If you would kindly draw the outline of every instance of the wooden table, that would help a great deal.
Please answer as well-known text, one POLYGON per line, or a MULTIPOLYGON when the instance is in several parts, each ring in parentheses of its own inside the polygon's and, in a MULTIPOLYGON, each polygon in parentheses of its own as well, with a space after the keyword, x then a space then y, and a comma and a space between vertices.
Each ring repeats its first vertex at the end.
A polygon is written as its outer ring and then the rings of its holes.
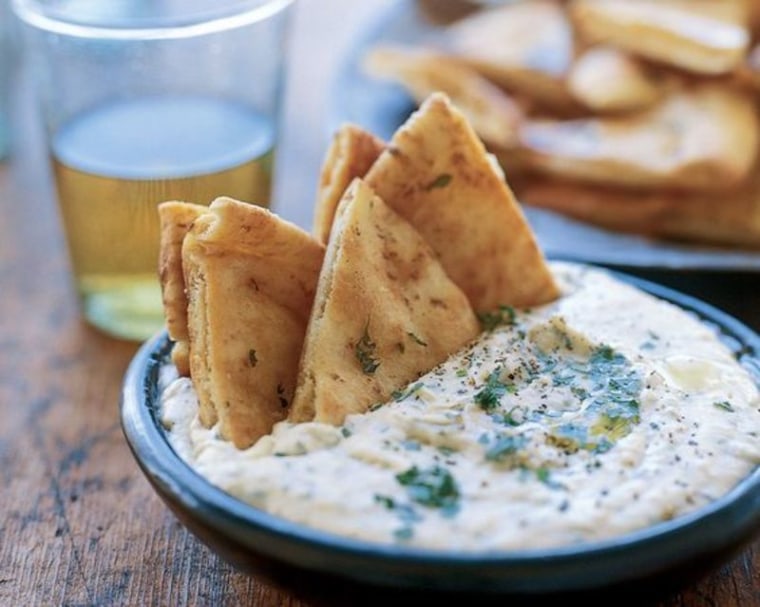
MULTIPOLYGON (((137 346, 110 339, 83 324, 78 313, 39 128, 30 109, 28 87, 22 79, 18 82, 14 116, 15 148, 11 162, 0 166, 0 475, 0 605, 304 605, 287 594, 236 572, 187 532, 164 507, 140 473, 127 448, 119 426, 117 407, 121 377, 137 346)), ((346 0, 302 0, 296 15, 284 137, 276 189, 279 210, 287 217, 307 227, 318 167, 329 134, 325 122, 328 86, 337 60, 360 28, 383 3, 379 1, 357 3, 346 0)), ((697 584, 663 601, 661 605, 760 606, 760 543, 756 543, 735 560, 697 584)), ((680 278, 683 287, 716 301, 760 329, 760 315, 753 276, 725 280, 680 278)))

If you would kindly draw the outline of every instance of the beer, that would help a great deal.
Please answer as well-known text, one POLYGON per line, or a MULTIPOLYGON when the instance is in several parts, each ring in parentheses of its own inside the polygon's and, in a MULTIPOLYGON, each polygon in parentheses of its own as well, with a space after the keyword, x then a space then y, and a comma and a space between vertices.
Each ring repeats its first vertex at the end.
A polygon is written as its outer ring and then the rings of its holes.
POLYGON ((164 324, 157 275, 159 232, 157 204, 168 199, 205 204, 222 195, 267 206, 269 202, 274 137, 273 124, 244 106, 216 99, 185 97, 152 97, 106 104, 74 117, 57 131, 52 140, 52 160, 61 212, 84 314, 91 323, 112 334, 133 339, 145 339, 164 324))

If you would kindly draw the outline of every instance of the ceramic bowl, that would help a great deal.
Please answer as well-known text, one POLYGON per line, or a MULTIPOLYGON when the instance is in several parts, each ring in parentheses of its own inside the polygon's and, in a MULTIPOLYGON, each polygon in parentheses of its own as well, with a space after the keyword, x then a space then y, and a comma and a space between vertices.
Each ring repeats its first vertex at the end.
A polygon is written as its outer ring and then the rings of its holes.
MULTIPOLYGON (((159 369, 167 360, 171 344, 164 332, 143 345, 132 362, 125 377, 121 404, 122 428, 136 460, 155 490, 184 525, 209 547, 238 568, 290 590, 335 604, 340 598, 353 597, 349 602, 411 601, 436 596, 487 599, 507 595, 550 600, 558 594, 597 598, 643 591, 659 594, 671 590, 729 559, 760 532, 760 467, 722 498, 690 514, 609 540, 562 548, 495 552, 446 552, 359 541, 312 529, 274 516, 242 502, 214 486, 196 473, 172 450, 159 419, 159 369)), ((755 377, 760 379, 760 337, 735 319, 698 300, 663 287, 637 279, 621 277, 648 292, 692 312, 713 327, 755 377)))

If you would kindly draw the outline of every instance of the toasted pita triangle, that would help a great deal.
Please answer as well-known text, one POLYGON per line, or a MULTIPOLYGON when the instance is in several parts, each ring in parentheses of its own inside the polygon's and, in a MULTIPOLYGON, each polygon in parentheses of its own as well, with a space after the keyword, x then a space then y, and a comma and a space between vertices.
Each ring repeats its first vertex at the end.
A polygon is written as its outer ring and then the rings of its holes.
POLYGON ((371 404, 385 402, 393 393, 442 361, 478 334, 479 324, 464 294, 447 276, 431 250, 414 228, 393 211, 358 178, 347 190, 339 207, 320 278, 302 355, 297 386, 289 419, 296 422, 313 420, 338 425, 348 414, 366 411, 371 404))
POLYGON ((175 342, 172 351, 172 359, 180 375, 185 376, 189 375, 189 357, 187 314, 187 303, 181 257, 182 243, 193 222, 202 214, 208 212, 208 207, 179 201, 169 201, 158 205, 160 231, 159 273, 166 327, 170 338, 175 342))
POLYGON ((378 157, 385 147, 384 142, 370 133, 353 124, 344 124, 337 131, 326 154, 320 174, 320 181, 316 204, 313 233, 320 242, 327 243, 336 209, 345 191, 355 177, 362 177, 378 157))
POLYGON ((582 52, 576 59, 567 78, 568 89, 577 100, 590 109, 597 112, 622 112, 647 109, 660 100, 673 85, 672 78, 624 52, 611 46, 598 45, 582 52))
POLYGON ((400 83, 411 95, 417 103, 421 103, 434 92, 440 91, 448 95, 454 105, 461 110, 475 131, 488 145, 497 148, 508 148, 516 143, 518 127, 524 118, 522 109, 512 97, 472 68, 452 57, 444 54, 412 47, 396 46, 380 46, 373 49, 364 60, 364 67, 372 76, 393 80, 400 83))
POLYGON ((366 175, 365 180, 386 203, 414 226, 431 246, 448 275, 467 295, 477 312, 493 309, 501 305, 530 306, 547 302, 558 296, 558 290, 534 237, 501 172, 461 113, 452 106, 445 95, 434 93, 395 134, 389 145, 366 175))
POLYGON ((754 101, 740 92, 718 83, 700 83, 674 90, 651 111, 619 117, 598 117, 564 121, 547 119, 526 121, 521 130, 519 156, 533 170, 559 177, 611 185, 651 189, 674 187, 691 190, 706 189, 720 190, 738 185, 750 173, 757 152, 759 123, 754 101))
MULTIPOLYGON (((718 201, 714 193, 691 193, 660 191, 647 192, 611 188, 542 178, 534 183, 526 182, 521 189, 523 200, 532 205, 553 210, 577 219, 613 230, 701 243, 760 248, 760 177, 753 177, 741 188, 723 193, 718 201)), ((754 175, 760 175, 757 167, 754 175)))
POLYGON ((570 11, 581 36, 588 42, 603 42, 646 58, 698 73, 712 75, 728 73, 741 63, 750 42, 747 8, 742 0, 592 0, 573 0, 570 11))
POLYGON ((248 446, 261 436, 270 432, 274 423, 284 418, 295 388, 297 365, 325 249, 306 233, 262 208, 222 197, 213 202, 208 212, 197 219, 185 238, 182 249, 182 259, 188 298, 188 319, 191 375, 199 397, 201 422, 208 427, 219 420, 222 435, 240 448, 248 446))
POLYGON ((456 57, 478 71, 491 81, 513 93, 522 95, 554 111, 563 114, 576 112, 576 105, 566 89, 564 79, 573 62, 574 48, 574 33, 572 24, 563 6, 554 0, 533 0, 507 3, 477 12, 448 27, 446 33, 447 48, 456 57))

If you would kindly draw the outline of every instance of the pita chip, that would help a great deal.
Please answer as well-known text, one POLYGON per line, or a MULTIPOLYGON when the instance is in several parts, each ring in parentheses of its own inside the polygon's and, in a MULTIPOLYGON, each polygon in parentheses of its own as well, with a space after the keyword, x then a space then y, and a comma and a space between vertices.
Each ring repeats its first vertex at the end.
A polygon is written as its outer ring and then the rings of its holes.
POLYGON ((648 59, 700 74, 717 75, 731 72, 741 63, 750 42, 747 11, 743 0, 575 0, 571 5, 570 13, 583 38, 590 43, 605 43, 648 59))
POLYGON ((749 52, 743 63, 734 75, 734 79, 737 84, 756 94, 760 91, 760 45, 756 44, 749 52))
POLYGON ((284 419, 295 388, 297 367, 324 251, 324 247, 303 231, 262 208, 227 198, 219 198, 194 222, 183 243, 182 260, 188 299, 188 318, 191 376, 199 397, 201 422, 208 427, 219 421, 222 435, 240 448, 248 447, 259 437, 270 432, 274 423, 284 419))
POLYGON ((337 131, 326 154, 320 174, 318 193, 315 208, 315 215, 313 231, 315 237, 323 244, 327 243, 336 209, 345 191, 355 177, 363 177, 385 147, 384 142, 372 134, 353 124, 344 124, 337 131))
POLYGON ((652 106, 664 96, 668 88, 668 78, 622 51, 611 47, 601 45, 585 50, 575 61, 568 76, 567 85, 569 90, 578 101, 590 109, 599 112, 621 112, 645 109, 652 106))
POLYGON ((574 38, 572 25, 561 3, 550 0, 532 0, 506 3, 498 7, 480 11, 450 26, 446 32, 449 52, 493 82, 514 94, 520 94, 555 111, 565 113, 573 111, 576 105, 567 90, 564 81, 573 61, 574 51, 574 38))
POLYGON ((597 183, 646 189, 677 188, 692 190, 723 189, 737 185, 749 174, 757 154, 759 123, 756 109, 750 97, 720 83, 704 83, 685 87, 668 95, 664 100, 650 111, 618 117, 589 118, 573 120, 527 120, 520 132, 520 144, 516 152, 521 162, 533 169, 557 177, 597 183))
POLYGON ((688 193, 668 191, 640 192, 543 179, 521 186, 521 199, 531 205, 559 212, 572 218, 612 230, 691 242, 737 247, 760 248, 760 178, 754 178, 741 188, 721 193, 688 193))
POLYGON ((394 212, 358 178, 346 192, 338 210, 320 278, 300 364, 298 383, 289 419, 295 422, 313 420, 339 426, 347 414, 364 412, 373 404, 386 402, 392 394, 435 366, 479 334, 479 323, 464 294, 448 277, 428 245, 410 224, 394 212))
POLYGON ((189 356, 187 314, 188 301, 185 292, 185 285, 181 257, 182 243, 193 222, 202 214, 208 212, 208 207, 184 202, 170 201, 158 205, 160 225, 159 275, 161 287, 165 321, 169 336, 175 343, 172 349, 172 359, 180 375, 189 376, 189 356))
POLYGON ((461 110, 476 132, 490 147, 510 148, 516 140, 518 124, 523 120, 523 111, 514 99, 502 89, 468 66, 447 55, 431 51, 399 46, 383 46, 373 49, 365 59, 364 66, 371 75, 395 81, 401 84, 419 104, 437 90, 445 93, 456 107, 461 110))
POLYGON ((494 309, 501 305, 532 306, 554 300, 559 292, 534 236, 511 192, 497 163, 488 153, 464 117, 443 94, 433 94, 394 135, 389 145, 368 172, 364 180, 388 205, 415 227, 430 245, 447 273, 466 294, 477 312, 494 309))

